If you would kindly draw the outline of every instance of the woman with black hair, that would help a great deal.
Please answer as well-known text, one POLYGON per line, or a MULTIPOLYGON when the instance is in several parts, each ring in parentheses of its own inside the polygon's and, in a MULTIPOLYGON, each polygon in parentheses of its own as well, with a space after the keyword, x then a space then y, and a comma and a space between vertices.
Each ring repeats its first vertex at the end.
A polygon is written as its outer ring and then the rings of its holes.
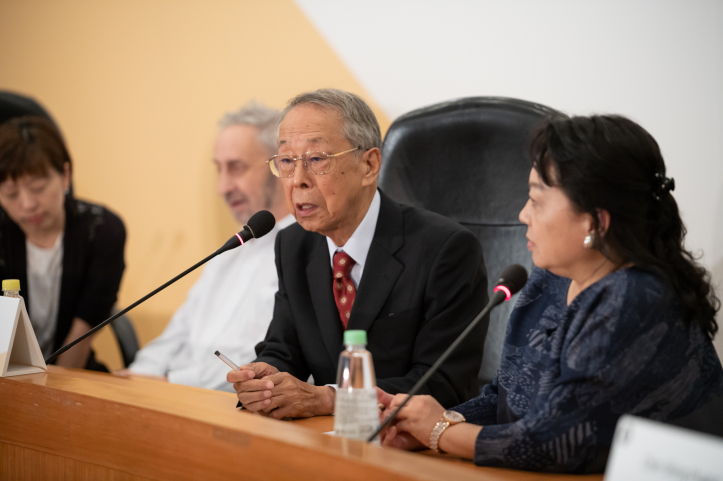
MULTIPOLYGON (((0 126, 0 241, 0 279, 19 279, 35 333, 45 358, 63 345, 75 339, 108 317, 115 302, 124 267, 125 228, 121 220, 106 208, 76 199, 71 192, 71 160, 58 130, 50 120, 38 116, 15 117, 0 126)), ((62 366, 107 371, 106 367, 95 360, 88 338, 59 357, 55 363, 62 366)))
MULTIPOLYGON (((564 472, 601 472, 604 468, 618 417, 626 413, 666 422, 693 421, 708 424, 708 429, 723 435, 723 421, 715 424, 711 416, 723 416, 718 406, 723 406, 723 369, 711 341, 718 328, 714 317, 721 304, 711 288, 709 275, 682 246, 686 232, 672 194, 675 182, 666 176, 665 164, 655 139, 638 124, 617 115, 549 119, 534 132, 531 145, 533 167, 529 177, 530 197, 519 217, 527 226, 528 249, 536 266, 510 317, 500 368, 492 384, 485 386, 480 396, 447 411, 429 396, 415 396, 384 435, 383 444, 409 449, 426 446, 471 459, 481 465, 564 472)), ((407 396, 380 393, 380 401, 393 410, 407 396)))

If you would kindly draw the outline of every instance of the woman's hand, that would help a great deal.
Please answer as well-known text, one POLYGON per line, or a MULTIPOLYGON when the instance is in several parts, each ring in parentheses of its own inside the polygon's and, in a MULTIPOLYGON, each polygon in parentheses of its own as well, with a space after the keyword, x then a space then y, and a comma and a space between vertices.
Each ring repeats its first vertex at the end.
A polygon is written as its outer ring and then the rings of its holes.
MULTIPOLYGON (((391 426, 384 430, 381 435, 381 444, 407 450, 422 449, 429 446, 431 432, 442 417, 445 410, 432 396, 414 396, 399 413, 391 426)), ((474 459, 475 441, 484 427, 464 422, 448 427, 439 438, 439 447, 445 452, 465 458, 474 459)), ((407 394, 401 394, 393 397, 378 388, 378 401, 388 407, 383 413, 389 415, 406 399, 407 394)))
MULTIPOLYGON (((435 399, 427 395, 414 396, 399 413, 389 429, 383 435, 382 444, 403 449, 418 449, 422 447, 428 447, 430 435, 433 429, 442 416, 445 410, 435 399)), ((390 414, 407 399, 407 394, 398 394, 392 398, 385 413, 390 414)), ((384 403, 380 398, 380 402, 384 403)))
MULTIPOLYGON (((393 421, 391 425, 386 427, 380 434, 379 438, 382 445, 394 447, 399 449, 410 450, 422 449, 425 446, 408 433, 398 431, 393 421)), ((393 411, 390 407, 395 397, 394 395, 388 394, 377 386, 377 396, 380 409, 379 414, 379 424, 383 424, 387 416, 391 415, 393 411)), ((406 395, 401 396, 406 397, 406 395)))
POLYGON ((381 444, 384 446, 390 446, 399 449, 412 451, 415 450, 421 450, 425 448, 425 445, 408 433, 398 431, 396 426, 394 425, 385 429, 381 436, 381 444))
POLYGON ((378 402, 380 410, 380 421, 383 418, 385 413, 389 414, 388 408, 393 400, 394 396, 384 391, 380 388, 376 386, 377 396, 378 402))

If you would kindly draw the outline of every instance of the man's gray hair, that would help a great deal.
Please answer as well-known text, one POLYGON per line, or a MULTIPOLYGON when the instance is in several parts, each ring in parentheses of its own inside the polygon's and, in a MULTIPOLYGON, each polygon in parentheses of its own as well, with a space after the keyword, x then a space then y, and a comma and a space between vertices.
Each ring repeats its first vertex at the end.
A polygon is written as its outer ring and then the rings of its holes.
POLYGON ((361 152, 355 152, 357 156, 372 148, 381 148, 382 141, 379 124, 371 108, 358 96, 349 92, 336 89, 320 89, 313 92, 302 93, 291 99, 281 114, 279 123, 283 120, 290 110, 300 105, 307 104, 314 104, 324 109, 333 109, 340 113, 342 120, 342 133, 352 146, 361 148, 361 152))
POLYGON ((259 128, 259 139, 262 144, 272 155, 276 153, 278 149, 277 143, 278 133, 277 125, 280 121, 280 111, 270 108, 258 102, 253 100, 249 101, 236 111, 225 113, 223 117, 219 120, 218 125, 220 130, 236 125, 250 125, 259 128))

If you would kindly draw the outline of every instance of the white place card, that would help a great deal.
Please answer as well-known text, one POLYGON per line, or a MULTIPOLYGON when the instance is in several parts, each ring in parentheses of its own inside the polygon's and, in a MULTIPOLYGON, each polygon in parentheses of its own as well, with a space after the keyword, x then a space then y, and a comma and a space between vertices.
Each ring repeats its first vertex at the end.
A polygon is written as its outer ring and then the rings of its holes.
POLYGON ((617 424, 610 455, 604 477, 604 481, 723 481, 723 438, 718 437, 629 415, 623 415, 617 424))
POLYGON ((0 296, 0 377, 4 377, 42 372, 46 371, 46 365, 43 357, 22 298, 16 298, 0 296))

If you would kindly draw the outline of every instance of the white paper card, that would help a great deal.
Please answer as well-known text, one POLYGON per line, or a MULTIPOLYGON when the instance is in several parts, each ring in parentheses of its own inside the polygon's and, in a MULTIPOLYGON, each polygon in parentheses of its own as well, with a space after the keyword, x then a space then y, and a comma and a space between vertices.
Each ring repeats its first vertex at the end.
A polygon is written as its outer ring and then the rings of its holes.
POLYGON ((0 296, 0 377, 4 377, 42 372, 47 369, 22 298, 15 298, 0 296))
POLYGON ((629 415, 623 415, 617 424, 610 455, 604 477, 604 481, 723 481, 723 438, 697 432, 629 415))

